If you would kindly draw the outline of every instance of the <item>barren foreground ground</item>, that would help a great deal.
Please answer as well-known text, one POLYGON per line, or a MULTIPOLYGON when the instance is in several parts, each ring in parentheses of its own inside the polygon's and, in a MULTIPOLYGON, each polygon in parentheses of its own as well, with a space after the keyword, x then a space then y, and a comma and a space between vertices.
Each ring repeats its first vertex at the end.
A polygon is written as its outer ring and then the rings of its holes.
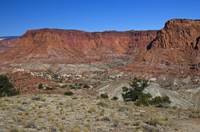
POLYGON ((107 132, 111 131, 116 132, 125 131, 123 132, 135 131, 170 132, 176 131, 181 132, 198 132, 200 129, 200 125, 197 124, 200 122, 200 109, 196 109, 166 108, 159 108, 151 106, 149 107, 139 107, 135 106, 133 102, 127 102, 108 100, 79 96, 68 96, 56 94, 50 94, 30 95, 22 95, 10 97, 0 98, 0 132, 5 132, 9 131, 14 132, 21 132, 25 131, 34 132, 38 131, 47 132, 61 131, 68 132, 91 132, 98 131, 107 132))

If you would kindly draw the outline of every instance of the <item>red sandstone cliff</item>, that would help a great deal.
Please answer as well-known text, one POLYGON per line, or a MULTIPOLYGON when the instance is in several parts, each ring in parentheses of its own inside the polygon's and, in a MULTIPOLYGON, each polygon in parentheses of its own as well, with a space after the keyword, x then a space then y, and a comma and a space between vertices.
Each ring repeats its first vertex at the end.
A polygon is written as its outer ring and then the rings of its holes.
POLYGON ((152 43, 152 49, 160 49, 158 48, 167 49, 175 48, 182 49, 199 49, 200 39, 200 20, 189 20, 177 19, 173 19, 175 20, 170 20, 166 22, 165 27, 159 31, 157 36, 155 40, 152 43))
POLYGON ((17 43, 19 39, 12 39, 10 40, 0 40, 0 53, 4 52, 10 49, 17 43))
POLYGON ((164 28, 159 31, 157 36, 155 40, 148 46, 149 51, 147 52, 139 58, 140 61, 144 61, 149 62, 156 64, 165 64, 169 65, 170 64, 177 65, 181 65, 196 64, 200 62, 199 52, 200 44, 199 40, 200 38, 200 21, 198 20, 193 20, 173 19, 175 20, 170 20, 166 23, 164 28))
POLYGON ((12 49, 1 54, 0 55, 1 60, 5 60, 23 62, 57 62, 68 63, 89 62, 91 61, 102 60, 120 58, 124 58, 138 55, 146 51, 147 45, 156 37, 157 31, 133 31, 119 32, 115 31, 97 32, 93 32, 91 33, 82 31, 70 30, 45 29, 44 29, 39 30, 29 30, 23 35, 22 35, 20 39, 12 49))

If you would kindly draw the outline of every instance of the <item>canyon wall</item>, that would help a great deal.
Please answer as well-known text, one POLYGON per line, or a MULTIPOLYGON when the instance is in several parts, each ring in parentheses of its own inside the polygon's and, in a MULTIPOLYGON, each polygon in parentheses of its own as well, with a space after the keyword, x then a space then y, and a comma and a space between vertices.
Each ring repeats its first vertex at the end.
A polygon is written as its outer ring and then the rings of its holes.
POLYGON ((152 40, 154 40, 157 34, 157 31, 131 31, 119 32, 115 31, 95 32, 87 32, 75 30, 70 30, 48 29, 42 29, 38 30, 29 30, 23 35, 22 35, 20 39, 11 50, 5 52, 0 55, 1 60, 20 62, 27 62, 25 63, 34 62, 48 62, 55 63, 53 62, 64 63, 82 63, 94 61, 99 61, 111 59, 115 59, 128 58, 136 56, 146 51, 146 48, 152 40))

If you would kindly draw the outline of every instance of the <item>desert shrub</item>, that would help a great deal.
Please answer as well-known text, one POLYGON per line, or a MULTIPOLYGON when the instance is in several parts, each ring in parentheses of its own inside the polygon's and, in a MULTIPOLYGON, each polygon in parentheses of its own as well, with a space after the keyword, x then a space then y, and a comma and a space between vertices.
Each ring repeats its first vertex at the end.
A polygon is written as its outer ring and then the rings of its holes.
POLYGON ((125 125, 129 125, 131 123, 129 121, 125 121, 124 123, 125 125))
POLYGON ((109 106, 105 103, 103 102, 99 102, 96 104, 102 107, 106 107, 109 106))
POLYGON ((71 89, 77 89, 73 86, 71 86, 71 89))
POLYGON ((118 100, 118 97, 114 96, 111 100, 118 100))
POLYGON ((163 103, 163 101, 162 97, 158 96, 156 97, 152 99, 151 98, 150 104, 152 105, 156 105, 162 103, 163 103))
POLYGON ((65 85, 61 86, 61 88, 66 88, 67 86, 68 85, 65 85))
POLYGON ((168 96, 163 96, 165 97, 156 96, 158 97, 153 98, 149 101, 151 105, 156 105, 164 103, 166 103, 170 104, 171 102, 171 101, 168 96))
POLYGON ((43 89, 43 84, 41 82, 38 87, 38 89, 43 89))
POLYGON ((149 101, 146 96, 146 94, 142 93, 141 94, 139 98, 136 103, 137 106, 144 105, 145 106, 149 106, 149 101))
POLYGON ((149 121, 148 124, 151 125, 156 126, 158 123, 159 125, 161 121, 160 117, 154 116, 152 116, 149 121))
POLYGON ((9 132, 19 132, 19 130, 15 127, 13 128, 11 128, 9 132))
POLYGON ((106 92, 105 94, 101 94, 100 97, 104 99, 108 99, 109 97, 106 92))
POLYGON ((65 95, 70 95, 75 94, 71 91, 68 91, 63 94, 65 95))
POLYGON ((167 96, 163 96, 165 97, 162 97, 164 103, 169 103, 170 105, 171 101, 170 98, 167 96))
POLYGON ((141 120, 137 120, 135 123, 136 126, 139 126, 141 122, 141 120))
POLYGON ((110 119, 106 116, 105 115, 102 119, 102 121, 110 121, 110 119))
POLYGON ((46 87, 46 90, 52 90, 52 88, 48 87, 46 87))
POLYGON ((123 87, 122 86, 123 91, 122 96, 125 102, 126 101, 136 101, 143 92, 142 92, 148 85, 148 81, 146 80, 139 79, 135 77, 129 84, 131 88, 123 87))
POLYGON ((9 96, 13 96, 19 94, 19 90, 17 90, 15 89, 13 84, 10 82, 9 81, 8 77, 5 75, 0 75, 0 97, 5 97, 6 95, 9 96))
POLYGON ((90 86, 86 84, 84 84, 83 88, 90 88, 90 86))
POLYGON ((34 122, 30 121, 26 122, 23 123, 24 128, 36 128, 36 126, 34 122))

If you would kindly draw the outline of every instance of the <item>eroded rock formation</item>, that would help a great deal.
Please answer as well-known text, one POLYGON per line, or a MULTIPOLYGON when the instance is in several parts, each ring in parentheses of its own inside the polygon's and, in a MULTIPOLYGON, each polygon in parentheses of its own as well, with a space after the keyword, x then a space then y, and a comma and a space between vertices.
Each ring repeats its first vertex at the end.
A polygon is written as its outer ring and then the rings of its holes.
POLYGON ((156 37, 157 31, 133 31, 119 32, 115 31, 95 32, 90 33, 88 32, 73 30, 68 30, 46 29, 39 30, 29 30, 23 35, 22 35, 20 39, 14 47, 10 50, 1 54, 0 56, 1 60, 6 60, 18 62, 40 62, 38 63, 45 62, 49 62, 56 63, 54 62, 69 63, 83 63, 93 61, 97 61, 110 59, 125 58, 129 58, 137 55, 142 53, 146 51, 146 46, 156 37))
POLYGON ((0 40, 0 53, 4 52, 10 49, 17 43, 19 39, 12 39, 10 40, 0 40))
POLYGON ((171 65, 169 64, 178 65, 185 65, 198 64, 200 59, 199 58, 199 50, 200 26, 200 21, 198 20, 173 19, 175 20, 170 20, 166 23, 164 28, 159 31, 157 36, 155 40, 151 42, 151 43, 148 47, 149 51, 140 58, 142 62, 143 61, 151 62, 155 64, 162 64, 171 65))

